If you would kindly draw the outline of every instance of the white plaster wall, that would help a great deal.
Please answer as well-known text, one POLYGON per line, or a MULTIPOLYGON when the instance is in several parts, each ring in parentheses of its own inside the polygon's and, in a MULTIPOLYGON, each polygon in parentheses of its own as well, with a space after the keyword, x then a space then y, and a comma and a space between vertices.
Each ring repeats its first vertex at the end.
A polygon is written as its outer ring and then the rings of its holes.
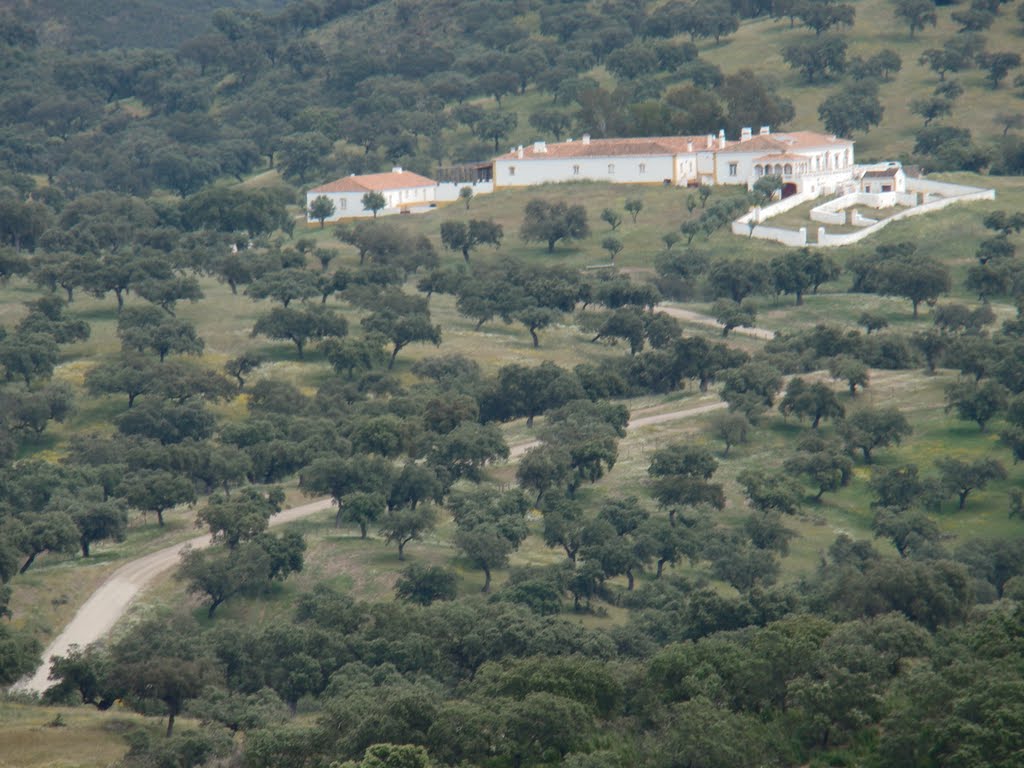
POLYGON ((489 194, 494 191, 494 186, 492 182, 478 182, 473 183, 467 182, 462 183, 452 182, 439 183, 436 188, 435 193, 435 200, 438 202, 452 202, 459 199, 459 193, 463 187, 470 187, 473 191, 475 196, 489 194))
POLYGON ((736 220, 745 224, 753 217, 760 223, 782 213, 790 210, 812 199, 816 196, 806 192, 801 192, 782 200, 763 207, 756 207, 736 220))
POLYGON ((615 183, 662 183, 665 179, 673 180, 673 155, 641 156, 643 155, 625 157, 591 157, 536 159, 503 159, 494 161, 494 184, 495 188, 528 186, 544 183, 588 180, 615 183), (609 173, 610 164, 615 169, 609 173))
POLYGON ((786 245, 797 247, 806 245, 806 228, 802 227, 798 230, 792 230, 765 226, 757 223, 752 232, 748 223, 737 220, 732 223, 732 232, 740 236, 777 241, 786 245))
POLYGON ((809 219, 823 223, 837 225, 842 225, 846 223, 846 214, 844 211, 834 212, 829 212, 818 208, 810 210, 809 219))
POLYGON ((869 226, 879 222, 878 220, 861 215, 855 208, 851 213, 850 220, 851 225, 860 227, 869 226))
POLYGON ((900 193, 891 192, 887 193, 873 194, 861 192, 853 192, 826 202, 812 209, 810 218, 828 223, 837 223, 824 218, 816 219, 814 214, 828 214, 835 213, 854 206, 860 205, 879 209, 893 207, 897 205, 901 197, 900 193))
MULTIPOLYGON (((947 197, 919 206, 902 211, 875 224, 853 233, 843 234, 828 234, 823 227, 819 228, 818 244, 825 247, 848 245, 859 241, 883 228, 889 223, 911 217, 938 211, 951 205, 967 202, 982 200, 995 200, 995 190, 959 186, 959 189, 969 189, 975 191, 951 197, 947 197)), ((919 181, 912 179, 908 179, 908 186, 911 181, 919 181)), ((945 185, 949 187, 956 187, 959 185, 945 185)))
MULTIPOLYGON (((335 205, 335 214, 324 221, 332 222, 348 218, 373 217, 373 212, 363 209, 362 198, 365 193, 357 192, 336 192, 322 193, 306 192, 306 200, 307 222, 316 222, 308 214, 309 208, 317 197, 324 196, 330 199, 335 205)), ((402 207, 421 206, 428 205, 436 200, 436 187, 413 187, 383 192, 387 206, 377 214, 386 215, 398 212, 402 207)))
POLYGON ((363 211, 361 200, 363 194, 355 193, 342 193, 338 192, 322 193, 306 192, 306 209, 308 222, 314 222, 318 221, 309 216, 309 209, 315 199, 322 196, 326 197, 334 203, 335 209, 335 214, 324 221, 333 222, 345 218, 364 215, 372 215, 371 213, 363 211))
POLYGON ((943 182, 920 178, 908 178, 906 182, 906 188, 907 192, 917 192, 934 193, 949 197, 969 194, 977 192, 988 191, 981 188, 964 185, 960 185, 947 182, 943 182))

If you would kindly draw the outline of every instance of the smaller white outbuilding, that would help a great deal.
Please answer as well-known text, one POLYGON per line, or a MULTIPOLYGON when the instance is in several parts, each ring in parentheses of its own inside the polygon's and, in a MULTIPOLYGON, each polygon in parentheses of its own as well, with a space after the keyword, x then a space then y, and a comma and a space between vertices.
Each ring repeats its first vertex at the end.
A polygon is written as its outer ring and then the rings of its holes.
POLYGON ((891 163, 887 167, 881 168, 873 167, 863 173, 860 180, 860 191, 869 194, 878 194, 892 192, 906 193, 906 175, 899 163, 891 163))
POLYGON ((334 205, 334 214, 325 221, 333 221, 346 218, 373 216, 373 212, 364 208, 362 199, 369 192, 378 192, 385 198, 385 207, 378 214, 385 215, 416 207, 428 206, 436 202, 437 181, 395 166, 391 172, 361 175, 351 175, 306 191, 307 222, 315 221, 309 214, 310 207, 319 196, 327 197, 334 205))

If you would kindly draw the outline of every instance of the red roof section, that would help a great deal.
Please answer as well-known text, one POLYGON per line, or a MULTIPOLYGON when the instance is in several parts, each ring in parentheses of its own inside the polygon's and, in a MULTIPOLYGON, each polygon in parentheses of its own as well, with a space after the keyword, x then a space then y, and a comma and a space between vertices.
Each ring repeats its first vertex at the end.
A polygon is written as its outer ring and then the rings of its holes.
POLYGON ((436 186, 436 181, 409 171, 402 170, 383 173, 360 175, 352 175, 309 190, 314 193, 359 192, 382 192, 392 190, 436 186))
POLYGON ((901 169, 897 165, 883 170, 870 170, 865 172, 862 178, 886 178, 895 177, 901 169))
MULTIPOLYGON (((724 149, 719 147, 718 135, 712 136, 712 146, 708 147, 708 135, 635 138, 620 138, 580 140, 546 144, 541 142, 523 147, 523 160, 539 160, 551 158, 602 157, 673 155, 694 152, 748 152, 757 151, 776 154, 802 150, 850 146, 851 141, 812 131, 794 131, 796 132, 756 135, 745 141, 726 141, 724 149)), ((499 156, 498 160, 519 160, 517 149, 499 156)))
MULTIPOLYGON (((688 144, 692 142, 693 151, 707 151, 707 135, 697 136, 595 139, 543 144, 544 149, 539 152, 534 144, 523 147, 523 159, 571 158, 576 157, 614 157, 636 155, 671 155, 688 152, 688 144)), ((518 150, 499 155, 498 160, 518 160, 518 150)), ((718 149, 718 136, 713 139, 713 148, 718 149)), ((728 146, 737 142, 727 142, 728 146)))
POLYGON ((844 139, 840 139, 834 136, 811 131, 796 131, 794 132, 757 135, 744 142, 741 142, 730 148, 738 152, 760 151, 771 152, 785 152, 793 150, 802 150, 837 147, 846 147, 854 142, 844 139))

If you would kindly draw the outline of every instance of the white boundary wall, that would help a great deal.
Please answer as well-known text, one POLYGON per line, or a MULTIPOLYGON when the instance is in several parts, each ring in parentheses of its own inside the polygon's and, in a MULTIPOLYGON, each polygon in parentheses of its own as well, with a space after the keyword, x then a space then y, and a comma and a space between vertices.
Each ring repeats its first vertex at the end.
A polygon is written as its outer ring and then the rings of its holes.
POLYGON ((806 227, 798 230, 762 226, 762 222, 790 210, 810 200, 814 199, 818 196, 809 192, 801 192, 765 207, 755 207, 742 216, 732 222, 731 229, 734 234, 746 237, 750 237, 777 241, 792 246, 801 246, 806 245, 806 227), (755 224, 751 231, 751 223, 755 224))
POLYGON ((995 200, 995 190, 912 178, 908 178, 906 182, 908 193, 924 193, 926 202, 893 215, 857 232, 846 234, 828 234, 823 226, 818 229, 818 246, 835 247, 855 243, 879 231, 889 223, 914 216, 935 212, 954 204, 982 200, 995 200))
POLYGON ((448 182, 439 183, 436 188, 436 202, 452 202, 459 199, 459 193, 463 187, 470 187, 476 196, 493 193, 494 189, 493 182, 477 181, 479 182, 466 182, 462 183, 448 182))
MULTIPOLYGON (((940 210, 954 204, 982 200, 995 200, 995 190, 915 178, 907 178, 905 193, 897 192, 874 194, 855 192, 834 199, 812 209, 810 219, 826 223, 846 224, 846 215, 844 209, 858 205, 882 209, 899 205, 910 207, 880 221, 864 217, 854 210, 850 224, 864 228, 852 233, 829 234, 823 226, 818 228, 818 245, 824 247, 836 247, 855 243, 877 232, 891 222, 940 210)), ((773 240, 791 246, 806 246, 806 227, 795 230, 763 226, 763 222, 819 196, 808 192, 803 192, 763 208, 756 207, 732 222, 731 231, 739 236, 773 240)))

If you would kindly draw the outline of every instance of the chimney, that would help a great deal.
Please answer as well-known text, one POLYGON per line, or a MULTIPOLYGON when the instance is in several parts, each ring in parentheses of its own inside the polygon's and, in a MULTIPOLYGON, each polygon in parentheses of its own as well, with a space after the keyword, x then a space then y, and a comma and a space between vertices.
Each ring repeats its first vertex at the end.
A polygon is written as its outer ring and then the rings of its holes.
POLYGON ((741 141, 749 141, 752 137, 752 129, 749 127, 743 127, 741 131, 741 141))
POLYGON ((589 145, 591 142, 591 138, 589 133, 584 133, 582 136, 581 140, 584 145, 589 145))
POLYGON ((535 141, 533 147, 534 153, 541 154, 547 152, 546 145, 545 141, 535 141))
POLYGON ((523 159, 524 157, 524 147, 520 144, 517 149, 517 158, 519 159, 523 159))
POLYGON ((692 140, 688 141, 687 142, 687 152, 691 154, 694 150, 694 145, 692 140))
POLYGON ((392 167, 392 173, 397 173, 399 174, 403 172, 403 170, 401 166, 396 166, 392 167))
POLYGON ((760 129, 759 135, 763 136, 770 135, 770 127, 768 126, 761 126, 760 129))
POLYGON ((726 138, 724 129, 720 129, 718 136, 718 149, 726 149, 726 138))
POLYGON ((714 138, 713 134, 708 134, 706 141, 706 148, 709 149, 713 148, 714 144, 714 138))

